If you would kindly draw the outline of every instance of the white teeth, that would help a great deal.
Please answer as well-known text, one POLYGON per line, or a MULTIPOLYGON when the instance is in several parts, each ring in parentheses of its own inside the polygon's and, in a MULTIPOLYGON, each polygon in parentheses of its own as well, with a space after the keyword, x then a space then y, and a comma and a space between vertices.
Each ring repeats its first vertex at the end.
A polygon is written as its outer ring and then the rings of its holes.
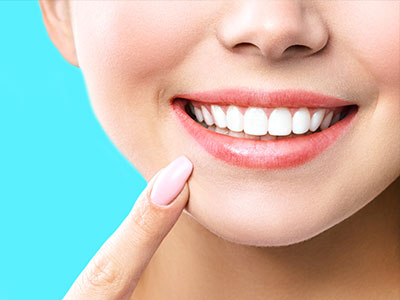
POLYGON ((255 139, 262 140, 272 140, 292 137, 302 134, 308 135, 320 129, 324 130, 340 121, 341 112, 334 113, 332 109, 329 111, 325 108, 316 109, 311 117, 309 109, 305 107, 297 109, 294 113, 292 118, 291 112, 288 108, 280 107, 273 109, 268 119, 265 108, 255 107, 248 107, 243 115, 238 107, 234 105, 229 105, 225 114, 222 107, 218 105, 211 105, 211 112, 203 105, 197 107, 189 102, 189 110, 195 115, 197 120, 202 126, 218 133, 229 135, 234 137, 255 139))
POLYGON ((205 123, 209 126, 213 125, 214 124, 214 120, 212 116, 207 109, 203 106, 201 106, 201 110, 204 118, 205 123))
POLYGON ((249 107, 246 111, 244 117, 244 131, 246 134, 253 135, 264 135, 267 133, 268 125, 268 120, 263 108, 249 107))
POLYGON ((271 135, 282 136, 288 135, 291 133, 292 127, 292 117, 290 111, 286 108, 276 108, 271 112, 269 120, 269 132, 271 135))
POLYGON ((202 113, 200 109, 196 107, 194 107, 194 113, 196 117, 196 119, 200 122, 204 121, 203 120, 203 116, 202 113))
POLYGON ((321 130, 327 129, 329 126, 333 116, 333 111, 330 111, 325 117, 322 122, 320 126, 321 130))
POLYGON ((211 105, 212 116, 213 116, 216 125, 221 128, 226 128, 226 119, 225 114, 220 106, 216 105, 211 105))
POLYGON ((243 131, 243 116, 242 114, 236 106, 232 105, 231 104, 228 108, 226 116, 226 121, 227 127, 231 130, 236 132, 240 132, 243 131))
POLYGON ((313 132, 317 130, 321 123, 323 119, 325 113, 325 109, 318 109, 313 115, 311 119, 311 121, 310 130, 313 132))
POLYGON ((310 123, 311 123, 309 110, 306 108, 299 108, 301 109, 297 110, 293 116, 292 131, 296 134, 302 134, 308 131, 310 127, 310 123))
POLYGON ((333 117, 331 121, 330 127, 331 126, 338 122, 340 118, 340 113, 336 113, 333 117))

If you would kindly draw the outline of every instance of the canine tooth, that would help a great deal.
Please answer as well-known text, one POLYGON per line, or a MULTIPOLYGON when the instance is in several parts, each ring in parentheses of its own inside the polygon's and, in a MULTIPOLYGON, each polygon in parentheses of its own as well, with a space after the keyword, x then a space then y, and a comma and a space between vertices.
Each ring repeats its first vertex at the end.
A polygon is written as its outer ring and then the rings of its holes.
POLYGON ((270 135, 281 136, 285 136, 290 134, 292 130, 292 117, 290 111, 286 108, 281 108, 276 108, 271 112, 269 120, 269 127, 268 132, 269 130, 270 135))
POLYGON ((298 134, 302 134, 308 131, 310 127, 310 121, 311 123, 309 110, 306 108, 301 108, 295 112, 293 116, 292 125, 292 129, 293 133, 298 134))
POLYGON ((194 107, 194 111, 197 121, 201 122, 203 121, 203 117, 202 113, 200 109, 196 107, 194 107))
POLYGON ((340 118, 340 113, 336 113, 333 117, 331 121, 330 127, 331 126, 338 122, 340 118))
POLYGON ((327 129, 329 126, 333 116, 333 111, 330 111, 325 117, 322 122, 320 126, 321 130, 327 129))
POLYGON ((232 131, 239 132, 243 131, 243 116, 242 114, 236 106, 232 105, 231 104, 228 108, 226 116, 226 123, 228 128, 232 131))
POLYGON ((215 123, 218 127, 222 128, 226 128, 226 119, 225 114, 220 106, 216 105, 211 105, 211 109, 212 115, 215 121, 215 123))
POLYGON ((228 134, 229 132, 229 130, 225 128, 221 128, 217 127, 215 128, 215 132, 223 134, 228 134))
POLYGON ((214 124, 214 120, 212 116, 209 112, 205 106, 201 106, 201 110, 204 118, 205 123, 209 126, 213 125, 214 124))
POLYGON ((310 129, 312 132, 316 131, 321 124, 322 121, 325 113, 325 109, 318 109, 313 115, 311 119, 311 122, 310 129))
POLYGON ((244 132, 249 135, 264 135, 267 133, 268 125, 268 120, 263 108, 249 107, 246 111, 244 117, 244 122, 243 120, 244 126, 244 132))

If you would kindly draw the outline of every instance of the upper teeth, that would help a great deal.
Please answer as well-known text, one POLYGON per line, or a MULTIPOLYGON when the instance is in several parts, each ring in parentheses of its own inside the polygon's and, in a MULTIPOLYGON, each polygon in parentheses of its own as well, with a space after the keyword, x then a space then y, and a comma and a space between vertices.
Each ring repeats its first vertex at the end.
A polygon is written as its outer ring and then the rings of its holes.
POLYGON ((292 109, 281 107, 270 109, 255 107, 249 107, 242 113, 243 110, 234 105, 230 105, 224 109, 220 106, 214 104, 210 106, 206 105, 194 105, 190 102, 189 107, 199 122, 204 122, 209 126, 215 124, 218 128, 232 131, 233 132, 243 132, 249 135, 262 136, 267 134, 275 136, 286 136, 292 134, 303 134, 309 131, 314 132, 320 127, 322 131, 338 121, 341 114, 333 109, 317 108, 319 109, 310 109, 305 107, 297 109, 292 109))

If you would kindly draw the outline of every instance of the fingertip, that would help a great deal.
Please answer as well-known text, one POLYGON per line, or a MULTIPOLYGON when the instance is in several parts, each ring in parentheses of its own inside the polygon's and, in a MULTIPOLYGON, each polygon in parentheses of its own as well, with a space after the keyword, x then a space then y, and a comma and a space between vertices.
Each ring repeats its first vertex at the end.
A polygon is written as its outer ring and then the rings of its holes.
POLYGON ((176 197, 180 194, 184 187, 193 169, 193 165, 189 159, 183 155, 173 161, 166 167, 159 174, 154 182, 150 196, 150 200, 154 203, 161 206, 165 206, 174 201, 176 197))

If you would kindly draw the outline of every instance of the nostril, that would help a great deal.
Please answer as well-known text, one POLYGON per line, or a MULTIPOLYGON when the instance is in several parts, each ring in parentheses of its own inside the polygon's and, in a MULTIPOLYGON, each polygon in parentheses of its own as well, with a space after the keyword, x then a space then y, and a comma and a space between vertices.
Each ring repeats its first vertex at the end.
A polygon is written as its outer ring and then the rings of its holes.
POLYGON ((233 52, 238 53, 246 54, 247 53, 254 52, 254 54, 258 54, 260 51, 260 50, 255 44, 247 42, 243 42, 236 45, 232 48, 233 52))
POLYGON ((306 46, 302 45, 296 45, 298 44, 294 45, 293 45, 287 48, 286 50, 292 49, 295 50, 309 50, 310 48, 306 46))
POLYGON ((242 42, 244 43, 240 43, 234 46, 234 48, 239 48, 250 47, 248 46, 253 47, 257 47, 253 44, 248 42, 242 42))
POLYGON ((312 50, 311 48, 307 46, 301 45, 296 44, 291 46, 286 49, 285 49, 284 53, 286 54, 295 53, 304 53, 309 51, 312 50))

